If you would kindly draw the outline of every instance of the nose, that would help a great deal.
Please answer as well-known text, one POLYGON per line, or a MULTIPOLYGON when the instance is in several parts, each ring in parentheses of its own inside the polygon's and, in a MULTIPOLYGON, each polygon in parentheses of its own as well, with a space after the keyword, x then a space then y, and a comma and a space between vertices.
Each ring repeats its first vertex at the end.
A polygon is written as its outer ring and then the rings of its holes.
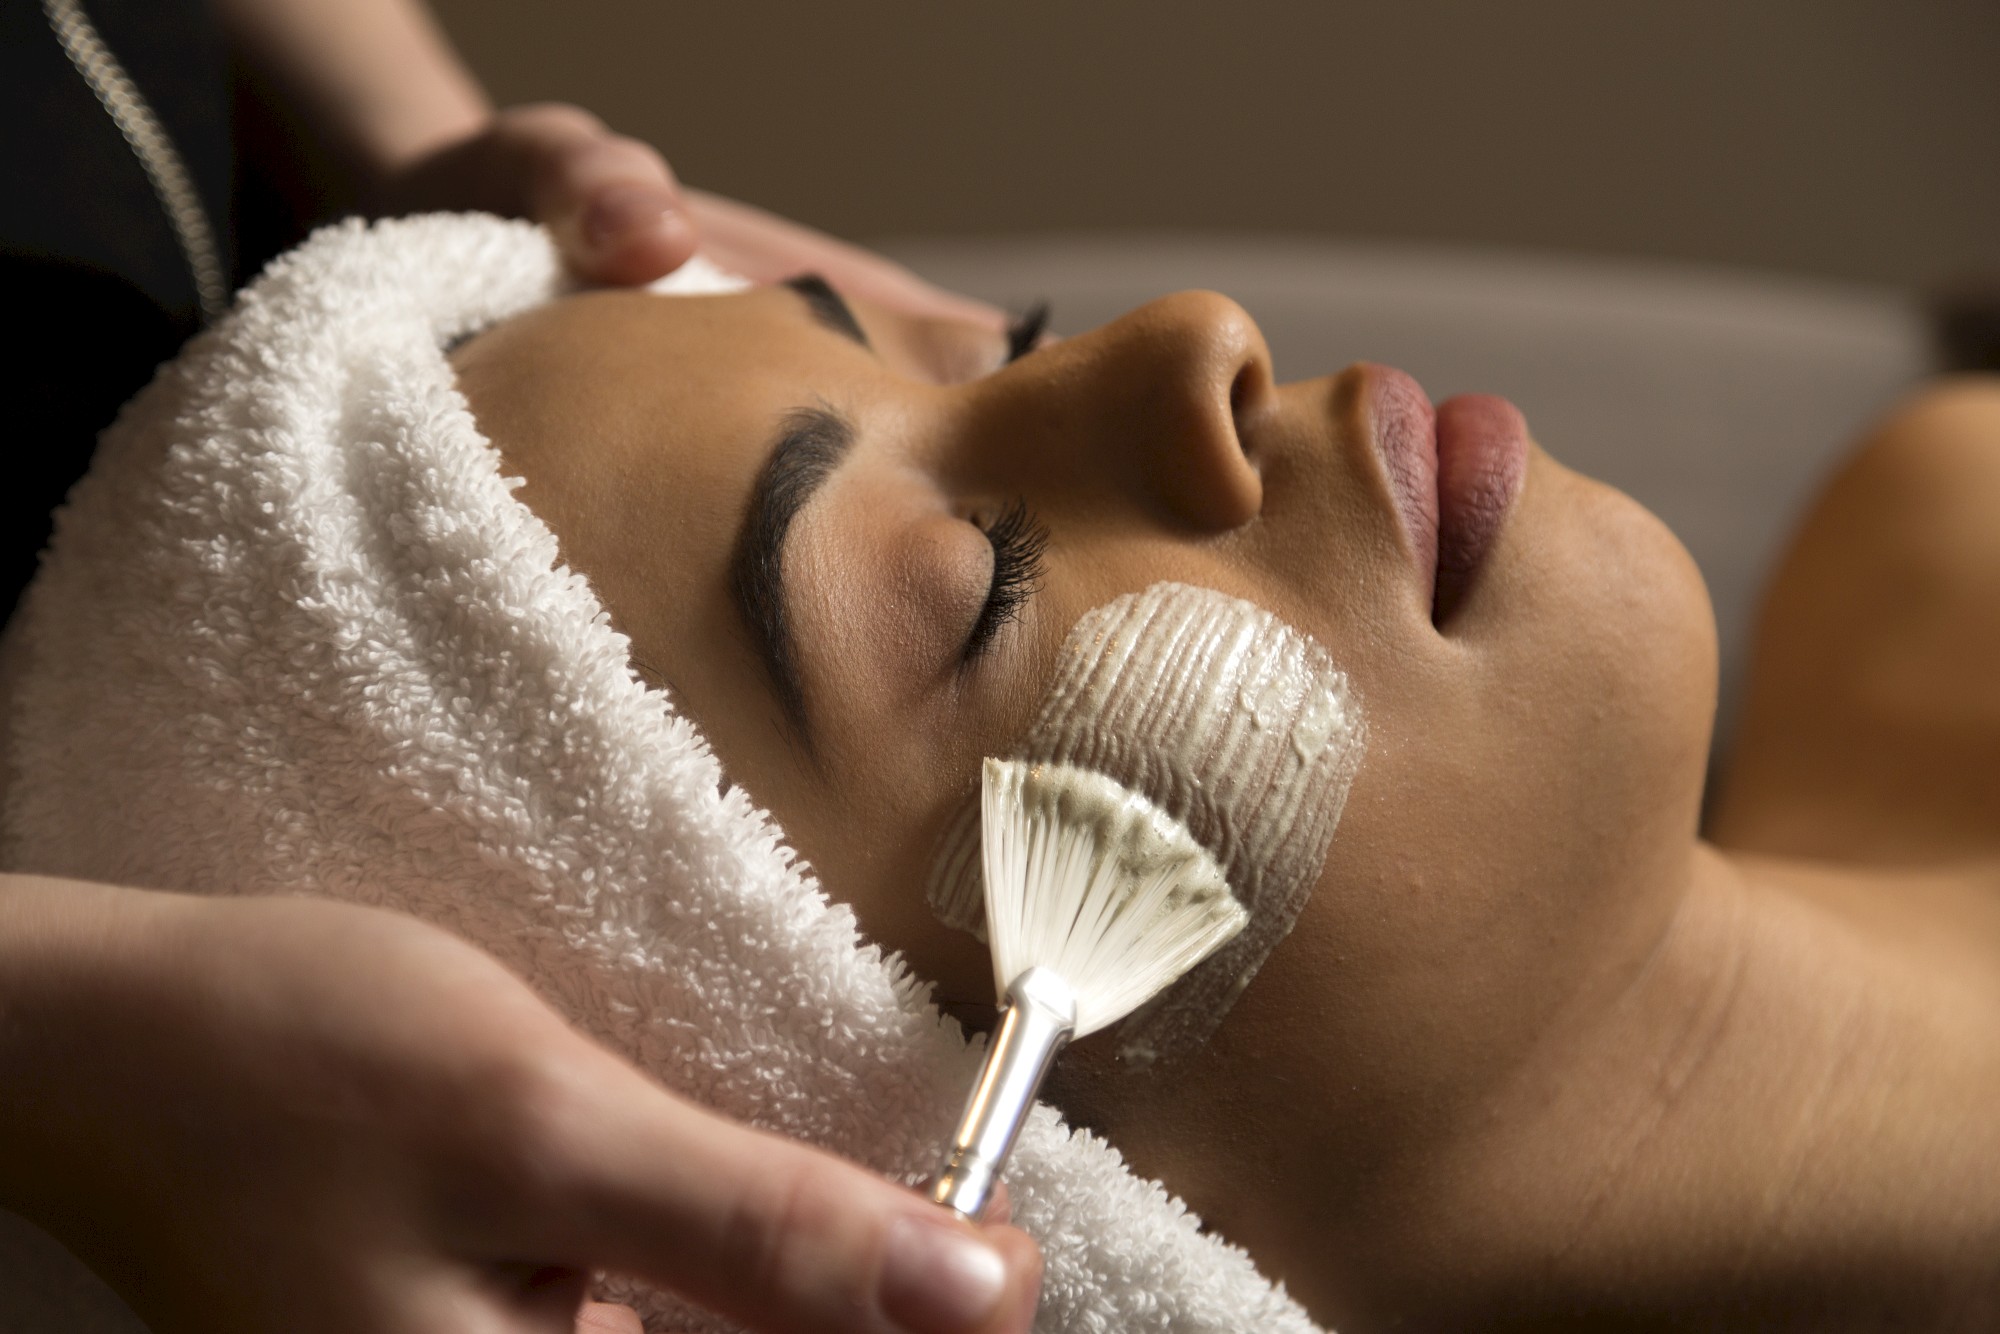
POLYGON ((1174 527, 1218 533, 1255 518, 1262 508, 1262 482, 1248 427, 1275 398, 1269 351, 1256 324, 1238 304, 1212 292, 1186 292, 1156 300, 1099 329, 1044 349, 990 382, 995 392, 1006 396, 1013 455, 1031 460, 1040 477, 1107 489, 1174 527))

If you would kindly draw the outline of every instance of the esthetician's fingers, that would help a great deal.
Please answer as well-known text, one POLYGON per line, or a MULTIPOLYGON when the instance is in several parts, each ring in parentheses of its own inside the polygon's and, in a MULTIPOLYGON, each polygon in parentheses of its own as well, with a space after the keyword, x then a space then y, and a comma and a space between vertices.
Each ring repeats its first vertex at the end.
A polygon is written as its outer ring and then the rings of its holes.
POLYGON ((585 281, 617 285, 645 283, 679 267, 696 251, 696 235, 682 191, 663 157, 649 145, 614 133, 592 114, 568 104, 533 104, 498 111, 480 132, 417 162, 385 186, 382 201, 387 212, 432 208, 472 208, 529 218, 548 226, 570 268, 585 281))
POLYGON ((880 255, 744 203, 688 187, 682 193, 700 235, 702 252, 725 268, 758 282, 770 282, 808 272, 818 273, 843 292, 912 316, 963 320, 999 331, 1007 327, 1007 315, 998 308, 939 288, 880 255))
POLYGON ((632 1308, 617 1304, 588 1301, 579 1309, 576 1320, 576 1334, 643 1334, 643 1326, 638 1315, 632 1308))
POLYGON ((648 282, 682 265, 696 250, 696 233, 679 186, 663 157, 647 143, 614 134, 595 118, 572 107, 519 107, 498 114, 503 123, 512 118, 532 157, 532 194, 527 216, 549 227, 571 268, 585 280, 617 285, 648 282))
POLYGON ((565 1252, 672 1289, 767 1334, 819 1331, 904 1331, 908 1334, 1017 1334, 1030 1328, 1041 1275, 1040 1255, 1028 1236, 1010 1227, 972 1225, 853 1164, 786 1139, 752 1130, 670 1096, 620 1065, 557 1120, 566 1127, 553 1147, 565 1181, 567 1206, 549 1220, 563 1231, 539 1241, 542 1253, 565 1252))

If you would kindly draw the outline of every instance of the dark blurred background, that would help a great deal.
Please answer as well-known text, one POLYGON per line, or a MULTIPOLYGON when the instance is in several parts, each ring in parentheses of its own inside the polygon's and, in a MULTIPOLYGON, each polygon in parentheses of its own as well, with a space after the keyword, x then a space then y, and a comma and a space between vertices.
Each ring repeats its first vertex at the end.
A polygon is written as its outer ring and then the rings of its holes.
POLYGON ((1229 229, 1458 242, 1702 260, 1848 278, 1922 284, 2000 268, 2000 4, 1993 0, 1511 0, 1242 0, 1230 5, 1169 0, 1021 0, 979 6, 923 0, 846 5, 764 0, 666 4, 656 0, 434 0, 442 19, 498 101, 573 99, 661 147, 685 179, 856 238, 1084 229, 1229 229))

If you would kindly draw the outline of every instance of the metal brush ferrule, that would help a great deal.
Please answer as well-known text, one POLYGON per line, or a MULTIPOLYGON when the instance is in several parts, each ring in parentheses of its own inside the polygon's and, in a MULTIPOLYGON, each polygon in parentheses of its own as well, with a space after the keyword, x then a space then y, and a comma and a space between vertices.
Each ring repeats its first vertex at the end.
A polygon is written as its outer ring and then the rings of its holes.
POLYGON ((1034 1103, 1041 1083, 1059 1052, 1074 1034, 1077 1015, 1076 996, 1067 982, 1051 969, 1036 967, 1024 971, 1008 988, 1000 1025, 952 1141, 948 1157, 932 1188, 931 1199, 969 1218, 978 1219, 991 1197, 1004 1164, 1034 1103))

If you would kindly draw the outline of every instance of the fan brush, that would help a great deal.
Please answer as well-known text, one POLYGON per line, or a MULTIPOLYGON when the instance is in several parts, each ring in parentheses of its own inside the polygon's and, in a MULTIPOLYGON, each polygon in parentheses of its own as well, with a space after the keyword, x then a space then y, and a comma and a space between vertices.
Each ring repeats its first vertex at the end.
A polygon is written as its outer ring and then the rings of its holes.
POLYGON ((987 759, 982 774, 982 841, 986 927, 1002 1009, 1000 1025, 932 1190, 932 1199, 971 1219, 981 1215, 1049 1069, 1064 1045, 1122 1019, 1169 986, 1243 929, 1249 916, 1231 892, 1219 866, 1182 823, 1149 800, 1101 773, 1073 766, 987 759))

